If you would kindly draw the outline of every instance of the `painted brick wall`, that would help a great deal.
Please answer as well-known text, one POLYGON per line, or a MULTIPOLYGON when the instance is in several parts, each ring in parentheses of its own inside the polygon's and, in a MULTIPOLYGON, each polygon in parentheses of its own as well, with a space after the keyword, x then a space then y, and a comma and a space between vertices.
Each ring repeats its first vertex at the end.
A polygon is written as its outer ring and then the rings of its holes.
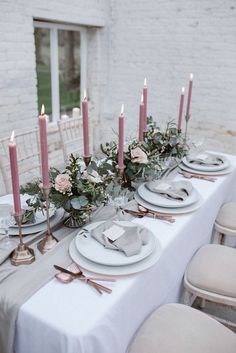
MULTIPOLYGON (((199 1, 191 0, 166 1, 156 0, 143 1, 139 0, 128 1, 122 0, 112 0, 112 15, 110 27, 109 74, 107 92, 109 103, 105 102, 105 116, 109 117, 110 112, 114 118, 120 108, 121 102, 125 103, 129 133, 133 133, 137 125, 138 107, 144 76, 148 78, 149 94, 149 113, 158 118, 163 125, 168 117, 177 119, 180 90, 182 86, 187 86, 190 71, 194 73, 194 82, 192 103, 190 131, 192 136, 202 135, 206 137, 208 147, 236 154, 236 8, 236 4, 234 0, 199 1)), ((114 124, 114 119, 111 118, 110 125, 114 124)))

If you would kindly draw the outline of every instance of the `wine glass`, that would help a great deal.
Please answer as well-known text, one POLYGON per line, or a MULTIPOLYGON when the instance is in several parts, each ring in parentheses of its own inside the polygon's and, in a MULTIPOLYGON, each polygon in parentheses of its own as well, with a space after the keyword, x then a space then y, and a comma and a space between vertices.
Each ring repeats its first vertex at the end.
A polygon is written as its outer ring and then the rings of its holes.
POLYGON ((9 236, 9 228, 12 218, 12 206, 9 204, 0 204, 0 239, 3 245, 3 247, 7 248, 11 246, 11 244, 9 236))
POLYGON ((200 154, 204 152, 206 147, 205 148, 206 143, 205 138, 201 136, 195 136, 192 140, 189 146, 188 156, 191 157, 195 157, 200 154))

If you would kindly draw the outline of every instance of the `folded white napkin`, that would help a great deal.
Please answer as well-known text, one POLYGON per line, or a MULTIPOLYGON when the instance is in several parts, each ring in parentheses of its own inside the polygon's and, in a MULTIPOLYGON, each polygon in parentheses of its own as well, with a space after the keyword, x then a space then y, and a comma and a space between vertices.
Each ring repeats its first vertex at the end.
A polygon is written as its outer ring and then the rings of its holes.
POLYGON ((216 166, 221 165, 224 163, 224 159, 222 156, 208 153, 206 151, 195 156, 191 156, 191 155, 186 157, 187 161, 190 163, 207 166, 216 166))
POLYGON ((149 190, 162 196, 166 198, 179 201, 183 201, 187 199, 190 195, 193 189, 193 188, 192 184, 188 181, 177 181, 159 180, 156 180, 148 182, 145 185, 149 190))
POLYGON ((139 253, 143 245, 147 244, 149 238, 148 234, 148 230, 137 225, 131 226, 122 226, 118 223, 110 221, 106 221, 95 228, 91 232, 92 237, 93 237, 106 248, 120 251, 124 252, 126 256, 131 256, 135 255, 139 253))

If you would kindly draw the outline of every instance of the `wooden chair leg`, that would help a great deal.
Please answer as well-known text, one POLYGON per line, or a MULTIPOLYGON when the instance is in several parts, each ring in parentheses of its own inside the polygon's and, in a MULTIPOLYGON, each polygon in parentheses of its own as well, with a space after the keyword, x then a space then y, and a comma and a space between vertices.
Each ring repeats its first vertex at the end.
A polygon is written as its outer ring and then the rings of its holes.
POLYGON ((191 306, 191 300, 192 294, 185 289, 184 288, 183 299, 183 304, 188 305, 186 306, 191 306))
POLYGON ((200 298, 200 302, 199 306, 202 310, 203 309, 205 308, 206 300, 204 298, 200 298))
POLYGON ((225 235, 224 234, 217 231, 216 230, 214 235, 213 242, 215 244, 217 244, 224 245, 225 237, 225 235))

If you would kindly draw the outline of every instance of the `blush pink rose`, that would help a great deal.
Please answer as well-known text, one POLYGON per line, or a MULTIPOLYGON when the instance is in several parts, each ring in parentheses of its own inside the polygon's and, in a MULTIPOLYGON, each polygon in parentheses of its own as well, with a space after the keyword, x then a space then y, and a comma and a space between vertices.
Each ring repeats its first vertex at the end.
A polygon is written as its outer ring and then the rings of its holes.
POLYGON ((143 164, 147 164, 148 163, 148 159, 146 153, 139 147, 137 147, 131 150, 131 154, 132 162, 137 163, 143 164))
POLYGON ((70 180, 70 176, 67 174, 58 174, 55 179, 55 186, 54 186, 56 190, 62 193, 70 192, 72 187, 71 181, 70 180))

